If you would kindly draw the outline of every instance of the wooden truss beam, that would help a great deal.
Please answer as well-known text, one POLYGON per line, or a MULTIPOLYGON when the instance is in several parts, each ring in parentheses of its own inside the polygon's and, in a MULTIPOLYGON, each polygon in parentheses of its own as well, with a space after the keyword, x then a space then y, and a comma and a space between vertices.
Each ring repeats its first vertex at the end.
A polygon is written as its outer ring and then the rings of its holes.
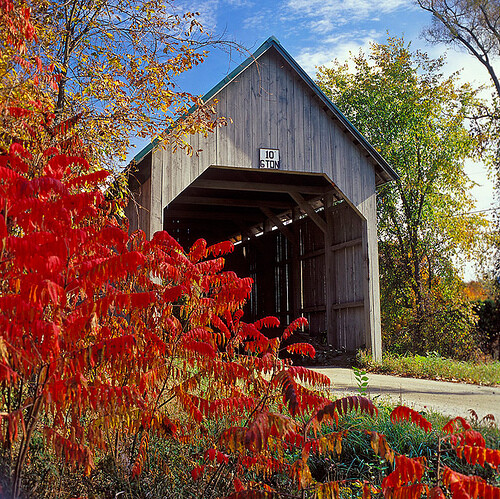
POLYGON ((290 195, 298 205, 325 234, 327 233, 327 225, 325 221, 318 215, 310 204, 297 192, 290 191, 289 193, 290 195))
POLYGON ((220 220, 245 220, 256 223, 256 215, 251 213, 214 212, 202 211, 187 211, 179 209, 167 209, 165 212, 165 219, 197 219, 220 220))
POLYGON ((263 192, 280 192, 314 194, 323 194, 331 190, 331 186, 294 185, 265 183, 257 182, 234 181, 216 180, 198 178, 192 185, 192 187, 209 189, 230 190, 252 191, 263 192))
POLYGON ((261 209, 265 216, 271 220, 272 222, 289 241, 292 245, 297 246, 297 242, 295 237, 291 230, 284 224, 278 216, 273 213, 270 209, 263 207, 261 209))
POLYGON ((270 200, 266 201, 261 201, 249 199, 238 199, 223 197, 199 196, 186 196, 180 195, 175 201, 175 203, 197 205, 216 205, 242 207, 254 208, 259 208, 263 207, 279 209, 286 209, 291 207, 291 202, 270 200))

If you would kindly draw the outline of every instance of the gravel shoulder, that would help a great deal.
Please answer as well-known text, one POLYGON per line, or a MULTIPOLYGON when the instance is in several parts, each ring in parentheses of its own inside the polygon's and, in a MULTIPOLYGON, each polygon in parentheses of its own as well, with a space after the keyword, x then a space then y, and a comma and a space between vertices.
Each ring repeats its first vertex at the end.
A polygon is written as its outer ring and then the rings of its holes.
MULTIPOLYGON (((470 417, 469 409, 474 410, 480 419, 489 414, 494 415, 497 426, 500 427, 500 387, 493 387, 433 380, 419 379, 368 373, 368 387, 367 392, 371 398, 376 398, 396 404, 403 404, 420 411, 435 411, 452 417, 459 416, 470 417)), ((337 397, 349 394, 359 394, 358 386, 352 369, 339 367, 313 367, 314 370, 328 376, 332 382, 331 391, 337 397)))

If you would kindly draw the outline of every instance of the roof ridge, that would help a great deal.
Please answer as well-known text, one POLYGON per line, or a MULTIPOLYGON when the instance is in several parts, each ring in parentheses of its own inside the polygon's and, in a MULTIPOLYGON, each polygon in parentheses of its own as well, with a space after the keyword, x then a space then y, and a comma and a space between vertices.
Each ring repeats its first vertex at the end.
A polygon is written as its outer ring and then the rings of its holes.
MULTIPOLYGON (((275 36, 269 36, 257 49, 257 50, 246 59, 203 96, 202 99, 205 102, 212 98, 232 81, 248 67, 272 47, 274 47, 304 81, 308 85, 330 110, 333 114, 363 147, 377 164, 393 179, 400 178, 397 173, 339 109, 325 94, 315 82, 295 60, 281 44, 275 36)), ((159 139, 154 139, 150 144, 142 149, 131 161, 137 163, 159 143, 159 139)), ((194 106, 187 112, 190 113, 194 110, 194 106)))

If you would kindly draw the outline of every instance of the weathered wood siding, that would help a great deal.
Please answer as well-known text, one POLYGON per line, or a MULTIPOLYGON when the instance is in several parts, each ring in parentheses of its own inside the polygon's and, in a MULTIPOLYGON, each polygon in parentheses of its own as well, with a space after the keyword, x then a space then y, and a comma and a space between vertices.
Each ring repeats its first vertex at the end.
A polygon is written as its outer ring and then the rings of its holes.
POLYGON ((172 155, 169 149, 153 151, 151 182, 151 211, 149 236, 162 228, 163 208, 188 186, 210 165, 258 168, 258 148, 279 148, 281 158, 281 169, 302 172, 319 172, 327 174, 343 194, 350 209, 347 216, 340 221, 335 217, 333 240, 345 242, 351 238, 362 240, 358 245, 335 252, 335 283, 331 285, 335 304, 363 302, 363 306, 332 309, 327 313, 352 341, 345 338, 346 345, 375 345, 374 355, 380 356, 380 332, 378 262, 376 223, 375 171, 363 149, 354 144, 350 135, 345 133, 318 98, 275 49, 271 48, 260 57, 256 64, 251 64, 234 80, 215 95, 219 103, 217 107, 219 115, 230 118, 233 122, 206 137, 195 135, 188 139, 195 151, 201 150, 198 156, 189 157, 181 151, 172 155))

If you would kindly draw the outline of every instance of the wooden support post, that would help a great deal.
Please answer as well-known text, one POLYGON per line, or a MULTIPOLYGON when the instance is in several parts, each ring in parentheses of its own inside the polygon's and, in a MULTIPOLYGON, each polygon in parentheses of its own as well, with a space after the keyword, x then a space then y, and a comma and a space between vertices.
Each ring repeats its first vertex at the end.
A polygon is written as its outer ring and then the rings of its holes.
POLYGON ((312 207, 302 196, 302 195, 297 192, 290 191, 289 194, 299 206, 303 210, 304 210, 314 223, 325 233, 327 232, 327 224, 315 211, 312 207))
POLYGON ((335 283, 334 254, 332 249, 333 243, 334 220, 332 212, 329 208, 333 205, 333 193, 328 193, 324 199, 326 222, 326 231, 324 231, 325 257, 325 264, 326 294, 325 298, 326 312, 326 328, 328 344, 332 345, 336 350, 340 347, 339 343, 338 332, 336 326, 336 311, 334 308, 335 283))
MULTIPOLYGON (((294 243, 292 246, 292 258, 291 281, 292 295, 291 299, 292 307, 292 319, 299 317, 302 313, 303 301, 302 297, 303 293, 302 272, 301 245, 300 247, 300 229, 296 224, 293 232, 294 238, 294 243)), ((300 208, 296 205, 292 210, 292 216, 293 224, 300 220, 300 208)))
POLYGON ((151 169, 150 189, 151 187, 150 195, 149 218, 149 229, 146 238, 151 239, 156 232, 163 230, 163 212, 164 208, 163 203, 163 165, 162 161, 153 161, 151 169))

